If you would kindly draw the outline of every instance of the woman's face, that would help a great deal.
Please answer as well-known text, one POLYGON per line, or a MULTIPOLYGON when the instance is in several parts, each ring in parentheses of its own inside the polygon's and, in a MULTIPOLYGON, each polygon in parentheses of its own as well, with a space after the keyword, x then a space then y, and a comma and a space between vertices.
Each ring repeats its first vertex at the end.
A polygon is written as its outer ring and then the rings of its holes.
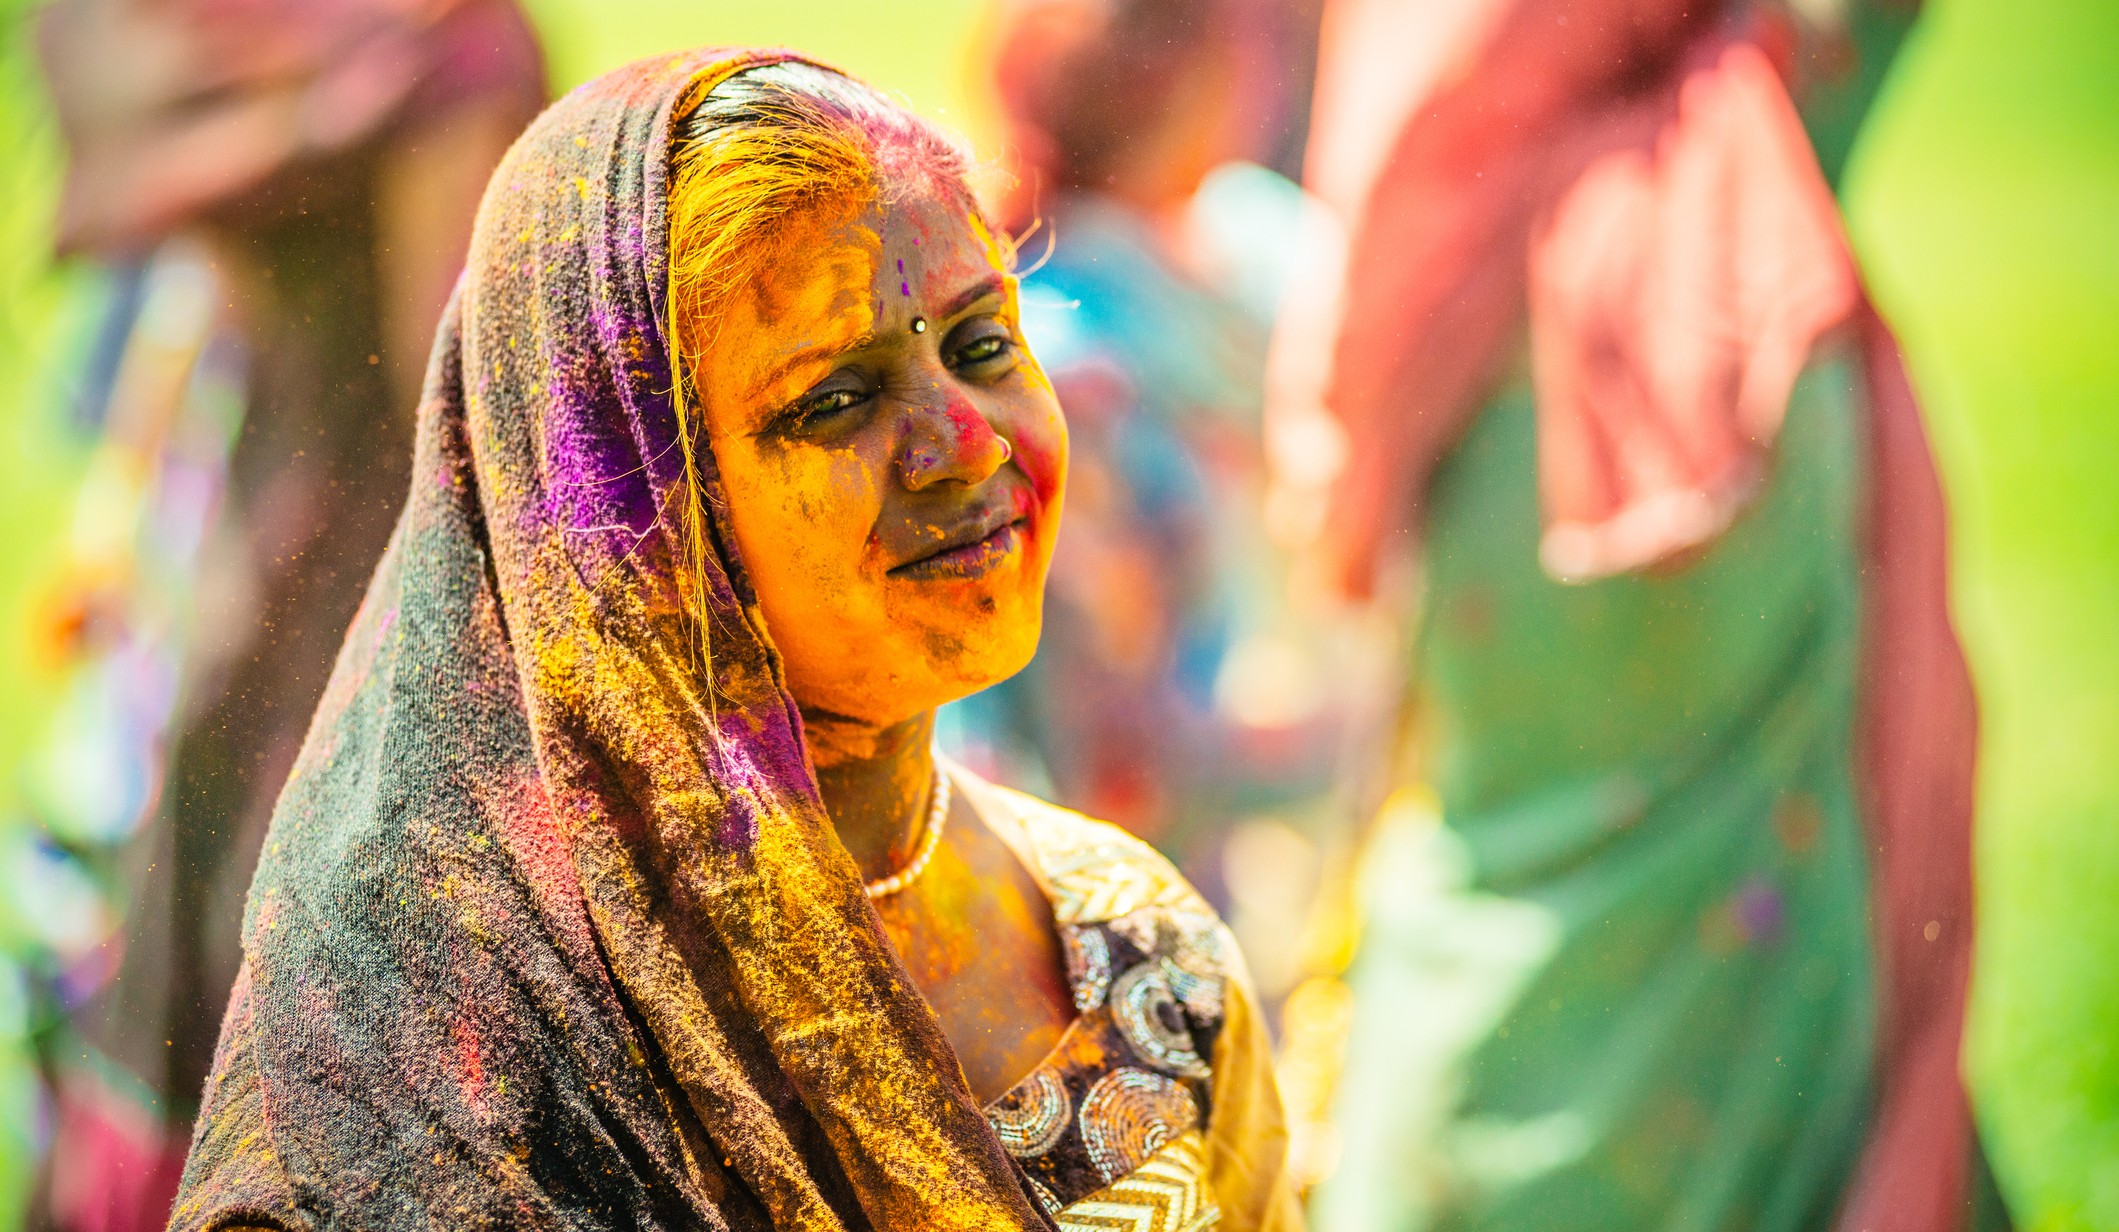
POLYGON ((809 717, 888 726, 1003 679, 1027 665, 1040 635, 1043 587, 1061 506, 1068 442, 1058 402, 1021 338, 1015 286, 1000 248, 976 217, 938 194, 919 193, 833 229, 813 225, 788 248, 793 255, 728 304, 696 380, 733 530, 796 699, 809 717))

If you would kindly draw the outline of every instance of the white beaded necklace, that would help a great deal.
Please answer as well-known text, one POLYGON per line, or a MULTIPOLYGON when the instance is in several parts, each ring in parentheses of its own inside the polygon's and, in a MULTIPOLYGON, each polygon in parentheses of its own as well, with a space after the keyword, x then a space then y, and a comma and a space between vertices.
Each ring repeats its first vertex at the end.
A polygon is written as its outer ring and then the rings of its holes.
POLYGON ((947 818, 951 786, 941 761, 937 757, 930 803, 919 845, 912 859, 899 871, 876 881, 865 883, 864 890, 871 900, 881 899, 905 889, 920 877, 936 852, 947 818))

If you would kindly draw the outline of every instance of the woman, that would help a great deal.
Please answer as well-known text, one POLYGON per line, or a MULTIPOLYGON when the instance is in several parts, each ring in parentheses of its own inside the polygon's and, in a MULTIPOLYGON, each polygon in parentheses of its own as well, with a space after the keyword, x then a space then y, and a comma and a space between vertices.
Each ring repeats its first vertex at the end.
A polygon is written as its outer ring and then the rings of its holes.
POLYGON ((246 915, 246 953, 172 1226, 895 1228, 1294 1226, 1262 1033, 1226 932, 1164 862, 1118 832, 935 764, 928 743, 934 707, 1017 670, 1033 651, 1067 453, 1057 402, 1020 340, 1006 246, 981 224, 954 147, 868 88, 780 53, 692 53, 639 63, 577 90, 535 123, 495 174, 422 404, 413 493, 275 818, 246 915))
MULTIPOLYGON (((1321 516, 1319 550, 1349 592, 1363 592, 1418 530, 1420 632, 1408 666, 1419 776, 1432 784, 1444 823, 1379 831, 1354 993, 1337 1124, 1347 1148, 1311 1210, 1322 1227, 1920 1229, 1983 1226, 1974 1128, 1956 1064, 1971 943, 1970 847, 1973 698, 1948 615, 1943 504, 1895 340, 1866 301, 1799 98, 1877 80, 1872 37, 1894 28, 1870 7, 1664 0, 1464 0, 1417 6, 1346 2, 1331 9, 1309 174, 1350 223, 1349 259, 1331 310, 1290 315, 1287 360, 1327 363, 1276 424, 1287 478, 1321 516)), ((1860 109, 1839 93, 1826 127, 1860 109)))

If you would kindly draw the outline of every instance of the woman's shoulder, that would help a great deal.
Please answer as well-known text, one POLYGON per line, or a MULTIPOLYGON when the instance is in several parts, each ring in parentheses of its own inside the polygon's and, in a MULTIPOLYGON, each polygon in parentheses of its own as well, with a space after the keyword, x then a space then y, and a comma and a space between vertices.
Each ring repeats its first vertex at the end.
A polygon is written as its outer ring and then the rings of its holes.
POLYGON ((188 1157, 168 1225, 175 1232, 212 1228, 241 1232, 266 1224, 294 1226, 296 1198, 282 1168, 266 1115, 264 1086, 257 1056, 257 1029, 253 1013, 250 966, 247 961, 239 968, 188 1157))
POLYGON ((1167 859, 1147 843, 1119 827, 986 780, 972 772, 952 766, 953 777, 985 821, 1015 848, 1052 900, 1056 921, 1062 925, 1085 925, 1115 920, 1150 907, 1206 917, 1219 924, 1212 908, 1167 859))

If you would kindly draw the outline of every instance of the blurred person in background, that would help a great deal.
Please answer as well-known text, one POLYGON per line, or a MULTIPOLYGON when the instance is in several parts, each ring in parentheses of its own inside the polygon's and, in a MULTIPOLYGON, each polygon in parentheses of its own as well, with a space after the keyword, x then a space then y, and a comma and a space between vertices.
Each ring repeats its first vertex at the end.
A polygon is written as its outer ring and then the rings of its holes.
MULTIPOLYGON (((1299 188, 1262 164, 1290 156, 1314 46, 1315 8, 1276 0, 1017 0, 1000 8, 990 61, 1015 177, 1001 211, 1025 250, 1024 323, 1068 409, 1074 446, 1068 515, 1056 550, 1045 631, 1033 664, 1020 676, 951 710, 951 732, 973 764, 1153 839, 1215 897, 1303 867, 1309 841, 1285 821, 1324 789, 1325 662, 1282 597, 1287 588, 1259 518, 1264 488, 1261 418, 1265 345, 1305 212, 1299 188), (1224 842, 1239 830, 1238 863, 1285 862, 1224 876, 1224 842)), ((1233 903, 1233 921, 1268 991, 1283 983, 1269 941, 1250 903, 1233 903)))
POLYGON ((1336 1115, 1336 1158, 1309 1161, 1320 1228, 1946 1229, 1999 1223, 1958 1071, 1972 926, 1969 856, 1975 705, 1946 606, 1944 510, 1915 400, 1891 333, 1869 306, 1839 224, 1832 182, 1911 13, 1885 4, 1685 4, 1655 0, 1338 0, 1328 9, 1306 179, 1346 222, 1344 262, 1292 294, 1272 368, 1273 524, 1309 544, 1321 586, 1418 614, 1406 655, 1405 754, 1362 872, 1364 911, 1336 1115))
POLYGON ((18 772, 39 839, 7 847, 12 883, 38 885, 46 944, 36 987, 52 1119, 37 1222, 83 1230, 163 1227, 239 954, 240 909, 271 807, 313 712, 344 629, 390 532, 409 474, 413 412, 432 329, 459 270, 485 177, 544 96, 540 57, 526 25, 510 1, 62 0, 38 13, 40 51, 68 156, 56 227, 59 250, 106 265, 106 306, 75 380, 74 413, 95 436, 59 576, 43 589, 45 639, 63 685, 46 733, 18 772))

